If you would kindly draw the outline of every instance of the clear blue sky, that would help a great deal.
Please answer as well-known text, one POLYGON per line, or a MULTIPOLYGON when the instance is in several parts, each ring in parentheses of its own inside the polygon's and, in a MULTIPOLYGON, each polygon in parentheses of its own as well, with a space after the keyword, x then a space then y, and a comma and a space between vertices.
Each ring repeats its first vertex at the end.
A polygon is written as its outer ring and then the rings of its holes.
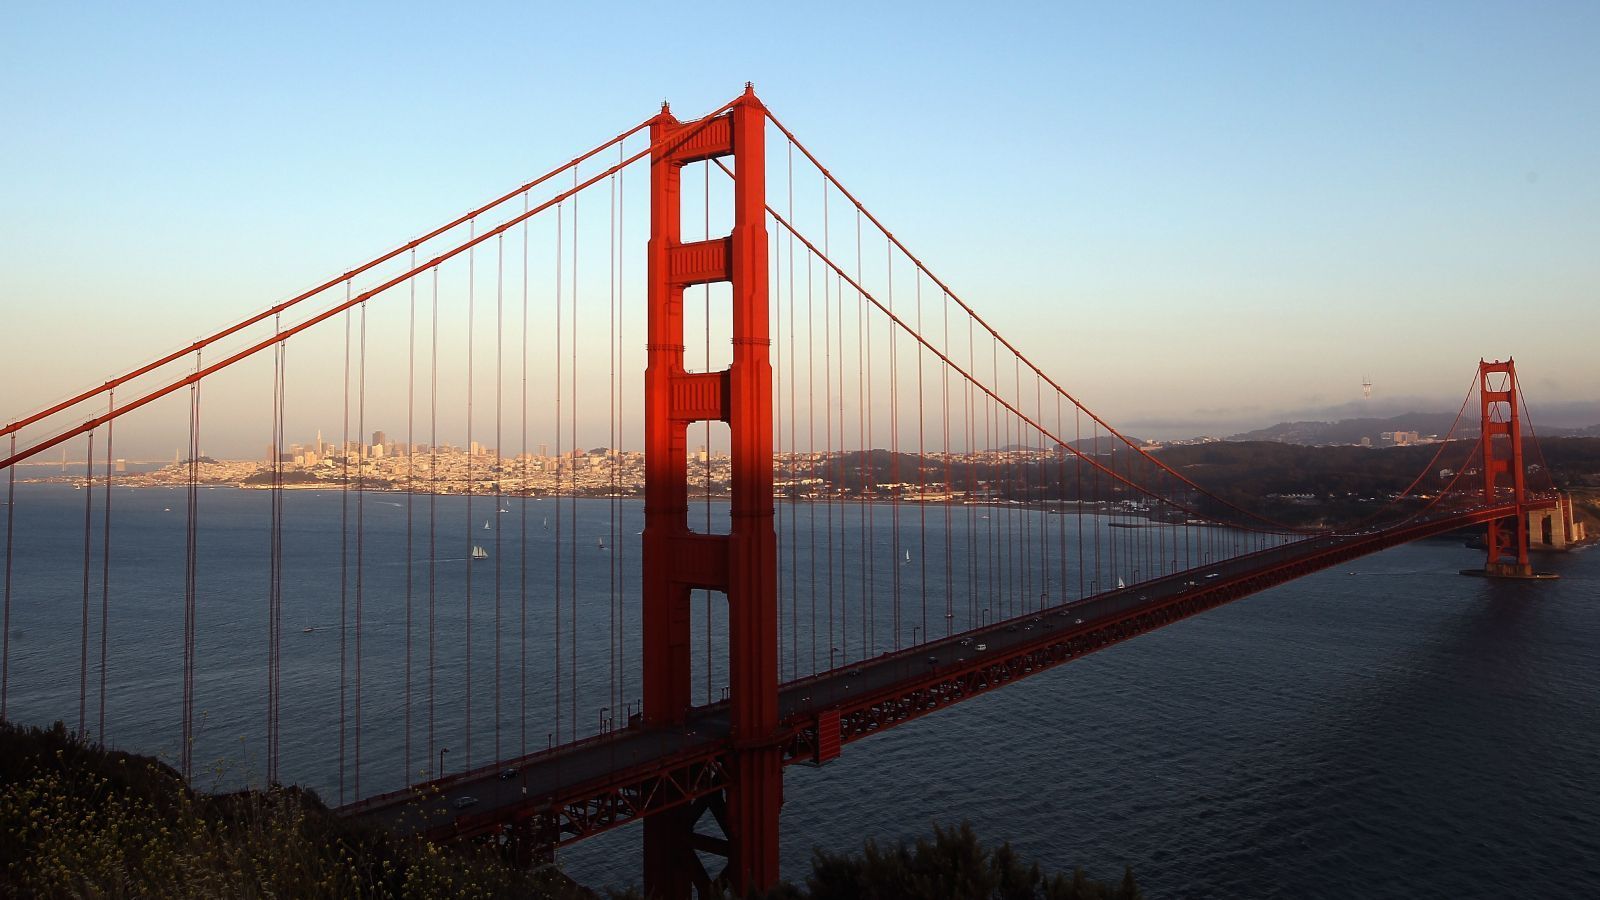
POLYGON ((1478 356, 1516 355, 1535 406, 1600 401, 1600 3, 938 4, 589 5, 75 4, 23 2, 8 7, 0 51, 0 419, 8 419, 332 275, 648 116, 663 98, 684 116, 712 108, 752 79, 763 97, 905 241, 1052 374, 1113 420, 1143 434, 1227 433, 1293 411, 1355 401, 1368 374, 1382 396, 1453 408, 1478 356))

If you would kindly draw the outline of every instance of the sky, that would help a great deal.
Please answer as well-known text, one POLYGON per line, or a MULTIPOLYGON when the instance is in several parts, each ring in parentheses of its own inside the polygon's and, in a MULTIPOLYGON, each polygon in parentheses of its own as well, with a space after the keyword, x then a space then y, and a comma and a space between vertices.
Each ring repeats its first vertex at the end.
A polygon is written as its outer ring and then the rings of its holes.
POLYGON ((1444 411, 1458 405, 1478 359, 1515 356, 1532 407, 1581 419, 1600 402, 1600 205, 1600 5, 1589 3, 760 4, 742 9, 641 4, 19 4, 9 6, 0 47, 0 420, 12 419, 343 271, 651 114, 664 99, 683 117, 713 109, 752 80, 765 101, 912 250, 1049 374, 1125 431, 1156 437, 1225 434, 1320 410, 1358 409, 1365 377, 1388 415, 1396 404, 1444 411))

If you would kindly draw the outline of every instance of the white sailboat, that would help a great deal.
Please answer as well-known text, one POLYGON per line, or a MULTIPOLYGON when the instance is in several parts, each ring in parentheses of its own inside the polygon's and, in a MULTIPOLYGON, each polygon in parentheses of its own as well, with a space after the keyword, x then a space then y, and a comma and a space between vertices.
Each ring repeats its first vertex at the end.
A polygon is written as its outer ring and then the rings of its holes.
POLYGON ((485 520, 483 526, 483 530, 491 530, 490 520, 485 520))
POLYGON ((903 565, 909 565, 911 562, 911 556, 908 549, 907 551, 906 549, 903 561, 903 565))
POLYGON ((471 558, 474 560, 484 560, 488 559, 488 553, 481 545, 475 545, 472 547, 471 558))
POLYGON ((597 548, 603 551, 608 549, 603 538, 597 538, 597 548))
POLYGON ((1117 580, 1117 589, 1123 589, 1127 587, 1123 579, 1119 577, 1117 580))

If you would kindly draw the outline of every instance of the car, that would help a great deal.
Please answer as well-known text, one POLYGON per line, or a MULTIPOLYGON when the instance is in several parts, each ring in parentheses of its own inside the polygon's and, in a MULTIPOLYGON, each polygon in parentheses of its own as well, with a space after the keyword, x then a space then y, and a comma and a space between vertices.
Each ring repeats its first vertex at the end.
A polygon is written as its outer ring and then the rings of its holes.
POLYGON ((507 767, 500 772, 498 776, 500 780, 508 781, 516 778, 518 771, 516 767, 507 767))
POLYGON ((959 645, 965 647, 969 647, 973 646, 974 642, 973 638, 965 638, 959 641, 959 645))
POLYGON ((1078 618, 1074 620, 1074 624, 1080 625, 1083 624, 1083 620, 1080 618, 1078 618))
POLYGON ((475 805, 479 802, 477 798, 470 796, 462 796, 457 798, 453 802, 453 806, 457 809, 463 809, 475 805))
POLYGON ((927 656, 927 662, 931 665, 938 663, 938 657, 933 655, 927 656))
POLYGON ((859 677, 862 673, 859 668, 852 668, 847 671, 847 675, 853 677, 859 677))
POLYGON ((1210 573, 1205 576, 1206 580, 1214 579, 1220 577, 1219 573, 1210 573))
POLYGON ((1030 623, 1022 627, 1024 631, 1029 631, 1033 630, 1034 626, 1030 623))
POLYGON ((987 651, 987 643, 979 643, 973 648, 977 651, 987 651))

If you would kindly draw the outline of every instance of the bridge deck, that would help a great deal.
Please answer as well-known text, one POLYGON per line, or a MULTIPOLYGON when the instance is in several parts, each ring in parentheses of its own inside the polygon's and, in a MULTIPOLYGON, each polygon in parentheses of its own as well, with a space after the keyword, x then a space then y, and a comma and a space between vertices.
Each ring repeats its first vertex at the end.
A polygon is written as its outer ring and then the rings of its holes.
MULTIPOLYGON (((837 713, 841 742, 847 743, 1097 650, 1286 581, 1403 543, 1505 516, 1513 507, 1493 507, 1417 522, 1384 531, 1313 537, 1023 615, 781 686, 780 699, 786 764, 815 760, 820 722, 837 713)), ((343 814, 439 839, 493 833, 512 823, 529 823, 547 844, 567 843, 718 791, 726 785, 720 760, 729 747, 728 726, 722 703, 697 710, 682 728, 648 729, 638 725, 355 803, 340 810, 343 814)))

